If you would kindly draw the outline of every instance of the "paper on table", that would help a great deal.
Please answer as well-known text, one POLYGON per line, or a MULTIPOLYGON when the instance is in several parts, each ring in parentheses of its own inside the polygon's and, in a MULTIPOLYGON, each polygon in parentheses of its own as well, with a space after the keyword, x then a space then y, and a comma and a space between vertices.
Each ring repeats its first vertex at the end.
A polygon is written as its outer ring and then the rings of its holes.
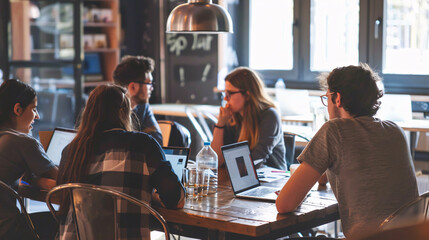
POLYGON ((289 171, 286 171, 277 169, 270 167, 264 167, 257 169, 257 171, 258 177, 261 182, 270 182, 283 178, 290 176, 289 171))
POLYGON ((255 166, 262 162, 263 162, 264 159, 258 159, 253 161, 255 166))

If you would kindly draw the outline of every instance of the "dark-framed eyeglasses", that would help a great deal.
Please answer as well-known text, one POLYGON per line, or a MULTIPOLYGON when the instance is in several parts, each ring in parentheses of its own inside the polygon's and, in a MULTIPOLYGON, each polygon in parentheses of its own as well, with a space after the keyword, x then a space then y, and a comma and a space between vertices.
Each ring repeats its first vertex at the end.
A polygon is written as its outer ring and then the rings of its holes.
POLYGON ((241 90, 237 91, 230 91, 226 90, 222 92, 223 97, 227 99, 230 99, 232 95, 236 94, 237 93, 242 93, 242 94, 246 91, 241 90))
POLYGON ((328 98, 329 100, 328 95, 336 94, 334 93, 336 92, 330 92, 332 93, 328 93, 324 95, 320 96, 322 104, 327 107, 328 105, 328 98))
POLYGON ((132 82, 140 84, 148 85, 150 87, 154 87, 155 86, 155 82, 150 82, 136 81, 130 81, 132 82))

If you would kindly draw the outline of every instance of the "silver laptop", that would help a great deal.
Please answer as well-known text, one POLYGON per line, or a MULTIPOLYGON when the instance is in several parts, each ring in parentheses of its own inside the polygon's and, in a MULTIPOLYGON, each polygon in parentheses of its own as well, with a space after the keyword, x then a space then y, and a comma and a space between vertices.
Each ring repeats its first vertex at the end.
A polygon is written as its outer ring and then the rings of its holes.
POLYGON ((279 189, 271 187, 261 186, 251 155, 247 140, 243 142, 227 145, 221 147, 222 152, 235 196, 241 198, 256 199, 276 202, 275 201, 277 197, 276 191, 281 190, 279 189))
POLYGON ((165 156, 166 160, 169 161, 175 174, 178 176, 179 180, 182 180, 182 176, 183 170, 187 165, 190 150, 189 148, 179 147, 163 147, 163 149, 165 156))
POLYGON ((59 166, 63 149, 73 140, 76 135, 76 131, 71 129, 57 128, 55 128, 46 152, 49 158, 55 165, 59 166))

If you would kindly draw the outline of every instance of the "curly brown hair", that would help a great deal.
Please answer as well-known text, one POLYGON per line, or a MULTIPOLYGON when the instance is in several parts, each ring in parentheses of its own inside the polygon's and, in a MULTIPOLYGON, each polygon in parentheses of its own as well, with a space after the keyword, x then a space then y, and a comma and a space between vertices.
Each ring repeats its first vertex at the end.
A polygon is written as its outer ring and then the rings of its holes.
POLYGON ((137 56, 133 56, 127 55, 122 58, 120 63, 118 64, 113 73, 113 77, 116 84, 126 88, 132 81, 140 80, 144 80, 146 73, 151 73, 154 69, 154 61, 151 57, 137 56))
POLYGON ((319 81, 322 87, 327 90, 328 88, 333 94, 332 100, 335 104, 336 94, 334 93, 340 93, 342 106, 347 112, 353 116, 374 116, 377 112, 380 106, 380 101, 378 101, 383 95, 383 91, 378 88, 377 83, 383 80, 380 76, 370 68, 368 64, 362 63, 358 66, 349 66, 336 68, 328 74, 323 74, 319 75, 319 81))

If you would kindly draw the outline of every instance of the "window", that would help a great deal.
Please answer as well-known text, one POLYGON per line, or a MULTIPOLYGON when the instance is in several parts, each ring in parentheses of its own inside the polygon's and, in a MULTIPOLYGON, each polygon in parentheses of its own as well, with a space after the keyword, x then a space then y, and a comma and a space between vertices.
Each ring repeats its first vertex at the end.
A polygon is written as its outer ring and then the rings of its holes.
POLYGON ((242 4, 249 9, 248 14, 241 14, 242 20, 235 27, 248 29, 249 35, 237 40, 246 48, 241 52, 239 65, 248 65, 261 73, 268 86, 272 86, 277 78, 284 78, 288 86, 292 88, 319 88, 316 77, 320 72, 329 71, 336 67, 359 64, 359 62, 366 62, 383 76, 386 93, 429 94, 429 0, 320 0, 250 0, 249 4, 242 4))
POLYGON ((310 71, 329 71, 338 66, 345 65, 355 65, 359 63, 358 49, 359 31, 359 0, 353 0, 345 1, 343 0, 311 0, 310 16, 311 20, 310 27, 310 71))
POLYGON ((384 49, 384 56, 383 73, 394 74, 429 74, 429 1, 415 1, 388 0, 387 3, 385 34, 384 49))
POLYGON ((250 28, 249 49, 249 67, 256 69, 272 69, 291 70, 293 67, 293 26, 293 0, 252 0, 250 7, 250 22, 251 30, 250 28))

